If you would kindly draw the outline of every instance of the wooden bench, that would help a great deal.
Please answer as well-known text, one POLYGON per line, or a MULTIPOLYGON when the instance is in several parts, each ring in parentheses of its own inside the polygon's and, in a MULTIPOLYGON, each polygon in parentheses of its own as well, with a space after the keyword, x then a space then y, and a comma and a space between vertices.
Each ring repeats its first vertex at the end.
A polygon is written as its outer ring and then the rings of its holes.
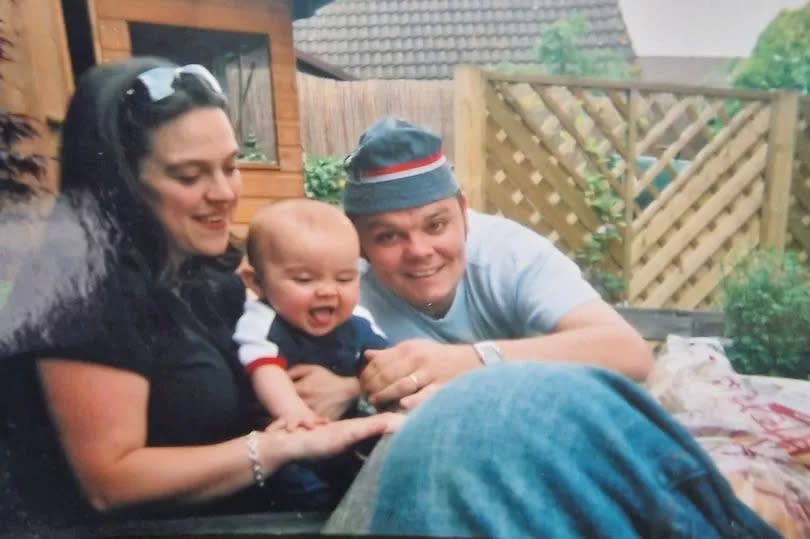
POLYGON ((618 307, 617 311, 647 340, 654 341, 664 341, 668 335, 673 334, 688 337, 720 337, 724 335, 725 324, 724 319, 724 313, 717 311, 695 311, 664 309, 655 309, 628 307, 618 307))
MULTIPOLYGON (((329 515, 325 513, 287 512, 198 517, 188 517, 179 519, 109 522, 93 526, 60 531, 50 530, 40 536, 72 538, 87 537, 120 537, 201 536, 223 534, 229 536, 258 534, 267 535, 314 534, 319 532, 329 515)), ((723 314, 719 312, 704 312, 621 307, 616 310, 648 340, 655 341, 665 340, 668 334, 676 334, 689 337, 708 336, 722 336, 724 328, 723 314)))

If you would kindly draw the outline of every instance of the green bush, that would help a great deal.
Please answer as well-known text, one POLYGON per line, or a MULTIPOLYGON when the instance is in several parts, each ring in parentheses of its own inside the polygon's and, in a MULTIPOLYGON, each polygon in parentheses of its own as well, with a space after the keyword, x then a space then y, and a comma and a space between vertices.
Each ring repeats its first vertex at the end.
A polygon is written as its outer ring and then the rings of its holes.
POLYGON ((733 77, 735 86, 745 88, 765 89, 778 88, 797 90, 806 93, 810 93, 810 3, 797 10, 784 10, 768 25, 759 37, 751 56, 739 64, 733 77))
POLYGON ((785 253, 769 250, 754 251, 738 263, 723 281, 723 305, 726 321, 726 335, 732 339, 728 356, 737 371, 748 374, 761 374, 806 379, 810 376, 810 271, 799 260, 795 253, 785 253))
POLYGON ((305 195, 309 198, 337 205, 341 204, 341 195, 345 182, 345 170, 343 164, 343 158, 338 156, 321 157, 306 155, 304 159, 305 183, 305 195))
POLYGON ((589 48, 583 43, 591 30, 590 24, 582 14, 575 14, 555 21, 542 31, 534 46, 535 63, 525 64, 516 64, 508 61, 502 62, 496 66, 498 70, 509 75, 532 74, 540 73, 549 75, 617 79, 628 79, 637 78, 638 68, 630 63, 623 55, 611 50, 589 48))
POLYGON ((632 79, 632 67, 623 56, 613 51, 605 50, 590 50, 584 47, 583 42, 591 31, 589 22, 580 13, 557 21, 544 30, 535 46, 535 52, 537 60, 549 75, 593 77, 616 79, 632 79))

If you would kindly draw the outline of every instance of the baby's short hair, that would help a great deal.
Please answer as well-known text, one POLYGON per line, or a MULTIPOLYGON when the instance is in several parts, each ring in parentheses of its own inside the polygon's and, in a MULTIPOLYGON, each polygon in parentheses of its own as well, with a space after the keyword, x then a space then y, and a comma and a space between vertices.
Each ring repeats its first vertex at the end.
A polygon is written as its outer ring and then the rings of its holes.
POLYGON ((288 227, 304 228, 325 233, 332 233, 344 225, 354 231, 353 225, 340 208, 323 202, 304 198, 295 198, 275 202, 262 207, 254 214, 249 226, 246 245, 246 250, 249 263, 256 269, 260 268, 264 257, 269 254, 264 250, 269 246, 274 246, 282 238, 289 239, 289 235, 282 233, 288 231, 288 227))

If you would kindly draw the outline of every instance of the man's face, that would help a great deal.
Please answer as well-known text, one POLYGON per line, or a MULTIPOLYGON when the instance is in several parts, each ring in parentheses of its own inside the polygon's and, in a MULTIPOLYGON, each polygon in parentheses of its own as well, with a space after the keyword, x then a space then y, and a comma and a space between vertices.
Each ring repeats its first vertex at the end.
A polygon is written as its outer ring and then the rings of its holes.
POLYGON ((452 303, 457 286, 465 270, 466 200, 462 197, 452 197, 423 206, 410 209, 356 217, 354 221, 360 238, 361 248, 378 279, 394 293, 419 310, 433 316, 444 316, 452 303))

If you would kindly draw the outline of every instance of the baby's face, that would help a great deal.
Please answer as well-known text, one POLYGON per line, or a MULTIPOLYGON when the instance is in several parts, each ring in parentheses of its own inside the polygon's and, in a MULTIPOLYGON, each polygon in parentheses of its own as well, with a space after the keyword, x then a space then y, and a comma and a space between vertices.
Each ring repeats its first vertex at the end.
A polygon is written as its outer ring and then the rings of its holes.
POLYGON ((356 235, 336 231, 335 235, 309 231, 301 231, 274 250, 274 256, 265 258, 261 278, 265 299, 283 319, 311 335, 316 336, 326 335, 350 318, 357 302, 359 283, 357 267, 359 248, 356 235))

